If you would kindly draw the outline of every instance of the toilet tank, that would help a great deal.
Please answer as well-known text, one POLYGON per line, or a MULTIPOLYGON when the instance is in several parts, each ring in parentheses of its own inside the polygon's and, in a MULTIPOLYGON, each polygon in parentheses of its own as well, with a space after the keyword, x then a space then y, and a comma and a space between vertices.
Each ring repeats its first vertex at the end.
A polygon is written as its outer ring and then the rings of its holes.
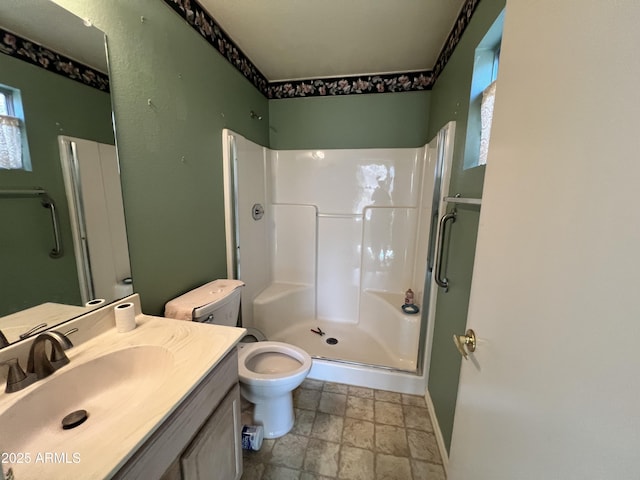
POLYGON ((220 279, 208 283, 186 293, 168 302, 165 306, 165 317, 230 326, 236 326, 239 313, 241 294, 241 287, 245 285, 243 281, 228 279, 220 279))

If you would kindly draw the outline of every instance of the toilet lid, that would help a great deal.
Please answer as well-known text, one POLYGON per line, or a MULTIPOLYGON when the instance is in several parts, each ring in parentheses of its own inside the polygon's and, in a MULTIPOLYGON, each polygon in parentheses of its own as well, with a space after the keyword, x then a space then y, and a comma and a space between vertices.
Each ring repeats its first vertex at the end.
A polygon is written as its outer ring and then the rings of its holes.
POLYGON ((239 377, 268 380, 276 380, 284 377, 296 375, 302 372, 307 371, 311 368, 311 357, 303 350, 296 346, 280 342, 265 341, 245 344, 239 350, 239 377))

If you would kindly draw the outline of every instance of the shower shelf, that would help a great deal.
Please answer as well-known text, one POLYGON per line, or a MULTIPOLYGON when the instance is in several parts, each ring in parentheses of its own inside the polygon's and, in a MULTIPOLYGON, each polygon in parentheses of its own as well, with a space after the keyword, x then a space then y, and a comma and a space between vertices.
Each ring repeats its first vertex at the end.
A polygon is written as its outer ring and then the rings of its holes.
POLYGON ((467 198, 456 196, 448 196, 450 197, 445 197, 444 196, 443 201, 451 203, 463 204, 480 205, 481 205, 482 199, 480 198, 467 198))

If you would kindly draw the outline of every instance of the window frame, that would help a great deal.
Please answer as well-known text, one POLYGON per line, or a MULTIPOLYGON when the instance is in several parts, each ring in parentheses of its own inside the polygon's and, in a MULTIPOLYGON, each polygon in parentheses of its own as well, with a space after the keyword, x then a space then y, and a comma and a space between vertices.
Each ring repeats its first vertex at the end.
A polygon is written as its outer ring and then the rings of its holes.
POLYGON ((0 171, 32 171, 30 151, 28 142, 26 124, 22 99, 21 91, 17 88, 9 86, 5 84, 0 84, 0 93, 4 97, 7 113, 0 112, 0 115, 16 119, 19 125, 21 138, 21 167, 18 168, 0 169, 0 171))
POLYGON ((504 9, 498 16, 483 38, 479 43, 475 51, 473 71, 471 83, 463 165, 464 170, 486 165, 480 161, 481 128, 481 110, 483 93, 491 84, 497 80, 500 58, 502 34, 504 19, 504 9))

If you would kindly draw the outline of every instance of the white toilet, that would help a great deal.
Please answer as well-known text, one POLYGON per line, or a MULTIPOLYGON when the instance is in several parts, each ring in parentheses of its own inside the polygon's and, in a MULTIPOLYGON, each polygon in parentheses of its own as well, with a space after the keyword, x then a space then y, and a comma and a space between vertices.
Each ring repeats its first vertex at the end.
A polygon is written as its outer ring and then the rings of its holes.
POLYGON ((240 387, 242 396, 255 405, 254 410, 254 422, 263 425, 265 438, 276 438, 284 435, 290 431, 294 423, 294 414, 292 396, 292 391, 300 385, 309 373, 312 362, 311 357, 303 350, 295 346, 281 342, 266 341, 251 343, 242 343, 238 345, 240 387))
MULTIPOLYGON (((263 426, 265 438, 276 438, 284 435, 290 431, 294 423, 292 391, 300 385, 310 371, 312 363, 311 357, 302 349, 286 343, 266 341, 249 343, 239 343, 238 348, 238 365, 241 395, 254 405, 254 422, 263 426)), ((236 326, 239 312, 242 282, 237 280, 215 280, 172 300, 165 305, 165 317, 230 326, 236 326)), ((261 340, 261 334, 251 328, 246 335, 261 340)))

